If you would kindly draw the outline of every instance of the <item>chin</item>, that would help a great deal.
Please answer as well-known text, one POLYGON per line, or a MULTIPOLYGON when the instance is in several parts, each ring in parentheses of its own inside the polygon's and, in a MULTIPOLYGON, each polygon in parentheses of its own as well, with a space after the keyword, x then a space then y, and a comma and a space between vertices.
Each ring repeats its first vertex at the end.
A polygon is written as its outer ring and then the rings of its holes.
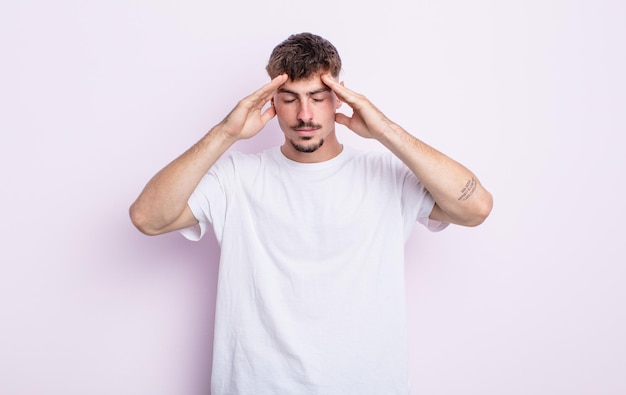
POLYGON ((303 153, 312 153, 318 150, 324 143, 324 139, 320 139, 320 140, 316 142, 312 142, 310 141, 305 144, 300 143, 293 141, 295 140, 290 140, 290 142, 293 148, 297 151, 303 153))

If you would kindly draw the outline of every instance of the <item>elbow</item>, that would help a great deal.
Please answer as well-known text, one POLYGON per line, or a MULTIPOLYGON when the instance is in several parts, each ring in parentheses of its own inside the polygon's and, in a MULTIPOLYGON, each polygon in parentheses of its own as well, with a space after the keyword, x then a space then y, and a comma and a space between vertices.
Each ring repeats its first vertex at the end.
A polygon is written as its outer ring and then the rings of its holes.
POLYGON ((142 233, 149 236, 154 236, 160 234, 155 228, 151 226, 147 216, 135 202, 129 209, 129 214, 132 224, 142 233))
POLYGON ((479 225, 483 223, 490 214, 492 210, 493 206, 493 197, 489 192, 485 192, 485 196, 477 203, 472 216, 465 225, 467 226, 474 227, 479 225))

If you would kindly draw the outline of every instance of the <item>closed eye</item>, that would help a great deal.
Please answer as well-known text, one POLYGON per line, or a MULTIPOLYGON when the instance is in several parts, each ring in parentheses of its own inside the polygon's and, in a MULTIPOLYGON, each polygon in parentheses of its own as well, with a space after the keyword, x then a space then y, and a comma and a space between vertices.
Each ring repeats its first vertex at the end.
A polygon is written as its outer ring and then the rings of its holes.
POLYGON ((331 97, 331 92, 327 89, 325 89, 321 91, 311 92, 310 97, 313 101, 318 103, 323 102, 331 97))

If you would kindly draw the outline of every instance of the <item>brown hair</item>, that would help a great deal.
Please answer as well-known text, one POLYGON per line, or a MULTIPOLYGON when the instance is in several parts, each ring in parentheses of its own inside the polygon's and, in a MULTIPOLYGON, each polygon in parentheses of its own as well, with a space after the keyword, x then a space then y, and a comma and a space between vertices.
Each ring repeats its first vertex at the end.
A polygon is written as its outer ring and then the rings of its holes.
POLYGON ((330 72, 333 77, 337 78, 341 69, 341 60, 337 49, 327 40, 319 36, 309 33, 301 33, 289 36, 289 38, 275 47, 270 56, 266 69, 270 77, 274 78, 279 75, 286 73, 292 81, 306 79, 318 73, 330 72))

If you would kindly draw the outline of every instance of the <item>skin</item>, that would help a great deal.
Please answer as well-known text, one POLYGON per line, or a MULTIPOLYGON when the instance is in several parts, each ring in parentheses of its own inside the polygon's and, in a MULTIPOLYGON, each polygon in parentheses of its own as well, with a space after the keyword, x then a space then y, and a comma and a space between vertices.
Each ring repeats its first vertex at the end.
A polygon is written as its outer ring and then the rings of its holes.
POLYGON ((335 113, 342 103, 328 86, 323 83, 319 75, 306 80, 294 81, 289 80, 280 87, 272 100, 277 116, 279 125, 285 136, 285 143, 281 146, 281 150, 286 157, 292 160, 305 163, 320 162, 333 158, 341 152, 342 146, 337 139, 335 131, 335 113))
POLYGON ((480 183, 475 175, 467 168, 416 138, 401 127, 390 120, 363 95, 355 92, 338 83, 330 75, 322 75, 321 80, 332 89, 338 98, 354 110, 351 117, 341 113, 336 113, 336 122, 344 125, 357 134, 363 137, 376 139, 407 165, 432 195, 436 203, 429 217, 434 220, 468 226, 476 226, 482 223, 490 213, 493 203, 492 196, 480 183), (472 188, 467 188, 468 183, 472 188))
POLYGON ((335 127, 338 122, 362 137, 376 139, 407 165, 434 197, 436 204, 430 215, 430 219, 473 227, 483 222, 492 209, 492 197, 482 186, 475 175, 460 164, 419 140, 390 120, 364 96, 349 89, 329 74, 320 74, 305 80, 292 81, 285 75, 279 76, 239 102, 223 121, 212 128, 202 139, 156 174, 148 183, 130 209, 131 220, 140 231, 149 235, 156 235, 192 226, 198 223, 187 205, 187 201, 203 176, 221 155, 236 141, 253 137, 275 116, 285 137, 281 150, 288 159, 304 163, 322 162, 339 155, 343 147, 337 139, 335 127), (351 117, 337 111, 343 102, 353 109, 351 117))
POLYGON ((198 223, 186 203, 203 176, 221 155, 236 141, 253 137, 276 115, 274 107, 263 109, 276 93, 279 86, 286 82, 288 78, 286 75, 280 75, 250 95, 240 101, 236 106, 220 123, 215 126, 201 139, 181 155, 157 173, 147 184, 129 210, 132 223, 143 233, 149 235, 157 235, 192 226, 198 223))

